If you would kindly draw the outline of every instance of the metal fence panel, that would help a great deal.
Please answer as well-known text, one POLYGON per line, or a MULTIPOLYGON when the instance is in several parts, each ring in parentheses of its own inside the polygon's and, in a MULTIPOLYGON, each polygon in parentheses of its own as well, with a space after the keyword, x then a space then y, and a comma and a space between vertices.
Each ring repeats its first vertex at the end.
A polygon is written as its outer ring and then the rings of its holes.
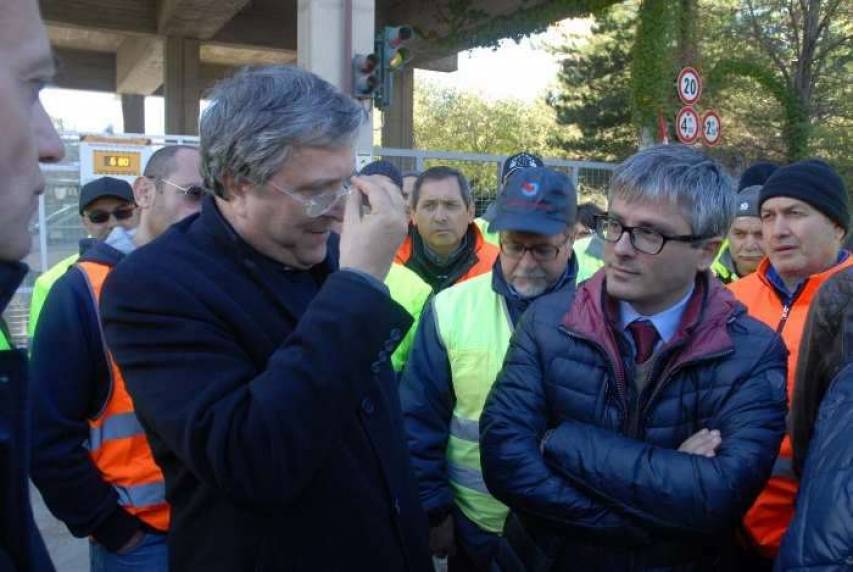
MULTIPOLYGON (((32 269, 3 315, 18 346, 26 346, 29 303, 33 285, 37 277, 61 260, 78 251, 79 241, 86 236, 78 210, 80 185, 79 143, 81 134, 70 133, 62 135, 67 155, 62 163, 42 166, 46 179, 45 193, 40 197, 37 217, 31 227, 33 244, 31 252, 25 261, 32 269)), ((501 165, 507 156, 497 155, 385 148, 376 147, 374 157, 389 159, 403 171, 422 171, 432 166, 445 165, 459 169, 469 180, 475 195, 477 215, 481 214, 496 195, 501 165)), ((571 177, 579 191, 580 200, 588 200, 605 191, 615 165, 604 163, 545 159, 546 165, 562 171, 571 177)), ((168 144, 198 144, 198 138, 190 136, 154 136, 133 134, 120 136, 130 138, 146 137, 157 147, 168 144)))

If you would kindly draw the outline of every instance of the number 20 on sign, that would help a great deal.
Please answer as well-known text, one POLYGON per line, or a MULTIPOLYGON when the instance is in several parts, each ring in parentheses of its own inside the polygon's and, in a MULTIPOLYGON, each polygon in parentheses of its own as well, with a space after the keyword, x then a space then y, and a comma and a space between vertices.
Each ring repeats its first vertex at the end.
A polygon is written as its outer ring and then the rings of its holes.
POLYGON ((682 69, 678 75, 677 84, 678 95, 681 101, 686 105, 693 105, 698 102, 701 95, 703 86, 701 77, 696 69, 688 66, 682 69))

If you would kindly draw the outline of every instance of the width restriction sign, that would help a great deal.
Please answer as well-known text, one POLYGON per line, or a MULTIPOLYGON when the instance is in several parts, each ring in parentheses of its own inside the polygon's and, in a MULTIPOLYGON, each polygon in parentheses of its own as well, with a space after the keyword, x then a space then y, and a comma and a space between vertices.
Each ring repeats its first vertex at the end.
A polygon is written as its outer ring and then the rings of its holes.
POLYGON ((682 69, 679 74, 677 80, 677 89, 680 100, 686 105, 692 105, 699 101, 702 91, 702 79, 698 72, 695 68, 689 66, 682 69))
POLYGON ((684 106, 678 113, 676 119, 676 133, 680 142, 687 144, 693 144, 697 139, 700 131, 700 120, 698 115, 694 109, 689 106, 684 106))
POLYGON ((702 129, 704 142, 709 146, 713 146, 719 143, 721 134, 721 121, 719 116, 714 110, 709 110, 703 115, 702 122, 702 129))

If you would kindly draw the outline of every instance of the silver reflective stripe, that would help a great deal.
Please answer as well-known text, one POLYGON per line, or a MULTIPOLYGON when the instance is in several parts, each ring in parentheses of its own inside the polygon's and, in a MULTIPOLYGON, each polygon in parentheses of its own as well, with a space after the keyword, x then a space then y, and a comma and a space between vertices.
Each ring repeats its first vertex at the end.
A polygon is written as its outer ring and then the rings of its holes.
POLYGON ((125 438, 145 433, 139 422, 134 412, 127 412, 127 413, 112 415, 106 418, 100 426, 90 428, 89 450, 94 451, 98 450, 105 442, 113 440, 125 438))
POLYGON ((455 415, 451 418, 450 430, 450 434, 459 439, 476 443, 479 443, 479 422, 459 417, 455 415))
POLYGON ((452 463, 448 462, 448 470, 450 480, 464 487, 489 495, 491 494, 488 490, 484 482, 482 475, 480 471, 452 463))
POLYGON ((163 481, 140 485, 125 487, 114 484, 112 485, 119 498, 119 504, 122 506, 133 506, 140 507, 153 505, 165 502, 165 490, 163 481))
POLYGON ((783 477, 796 480, 796 476, 793 470, 792 459, 779 456, 776 460, 773 467, 771 475, 773 477, 783 477))

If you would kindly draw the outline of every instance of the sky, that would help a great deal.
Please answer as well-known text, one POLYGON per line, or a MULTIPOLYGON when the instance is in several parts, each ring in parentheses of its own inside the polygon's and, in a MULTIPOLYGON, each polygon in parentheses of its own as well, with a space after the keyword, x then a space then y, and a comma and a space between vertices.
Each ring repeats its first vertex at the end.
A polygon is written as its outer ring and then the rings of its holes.
MULTIPOLYGON (((547 45, 558 43, 564 33, 583 34, 589 31, 590 19, 576 19, 560 22, 543 33, 525 39, 518 43, 511 40, 502 41, 496 50, 488 48, 471 50, 459 54, 457 71, 450 73, 416 70, 416 79, 434 82, 441 85, 475 93, 492 100, 514 98, 529 102, 544 94, 555 82, 559 60, 547 50, 547 45)), ((120 97, 112 94, 48 88, 42 92, 42 100, 49 115, 59 120, 67 131, 102 133, 110 129, 117 133, 123 131, 120 97)), ((147 97, 145 103, 146 133, 153 135, 164 134, 164 105, 161 97, 147 97)))

